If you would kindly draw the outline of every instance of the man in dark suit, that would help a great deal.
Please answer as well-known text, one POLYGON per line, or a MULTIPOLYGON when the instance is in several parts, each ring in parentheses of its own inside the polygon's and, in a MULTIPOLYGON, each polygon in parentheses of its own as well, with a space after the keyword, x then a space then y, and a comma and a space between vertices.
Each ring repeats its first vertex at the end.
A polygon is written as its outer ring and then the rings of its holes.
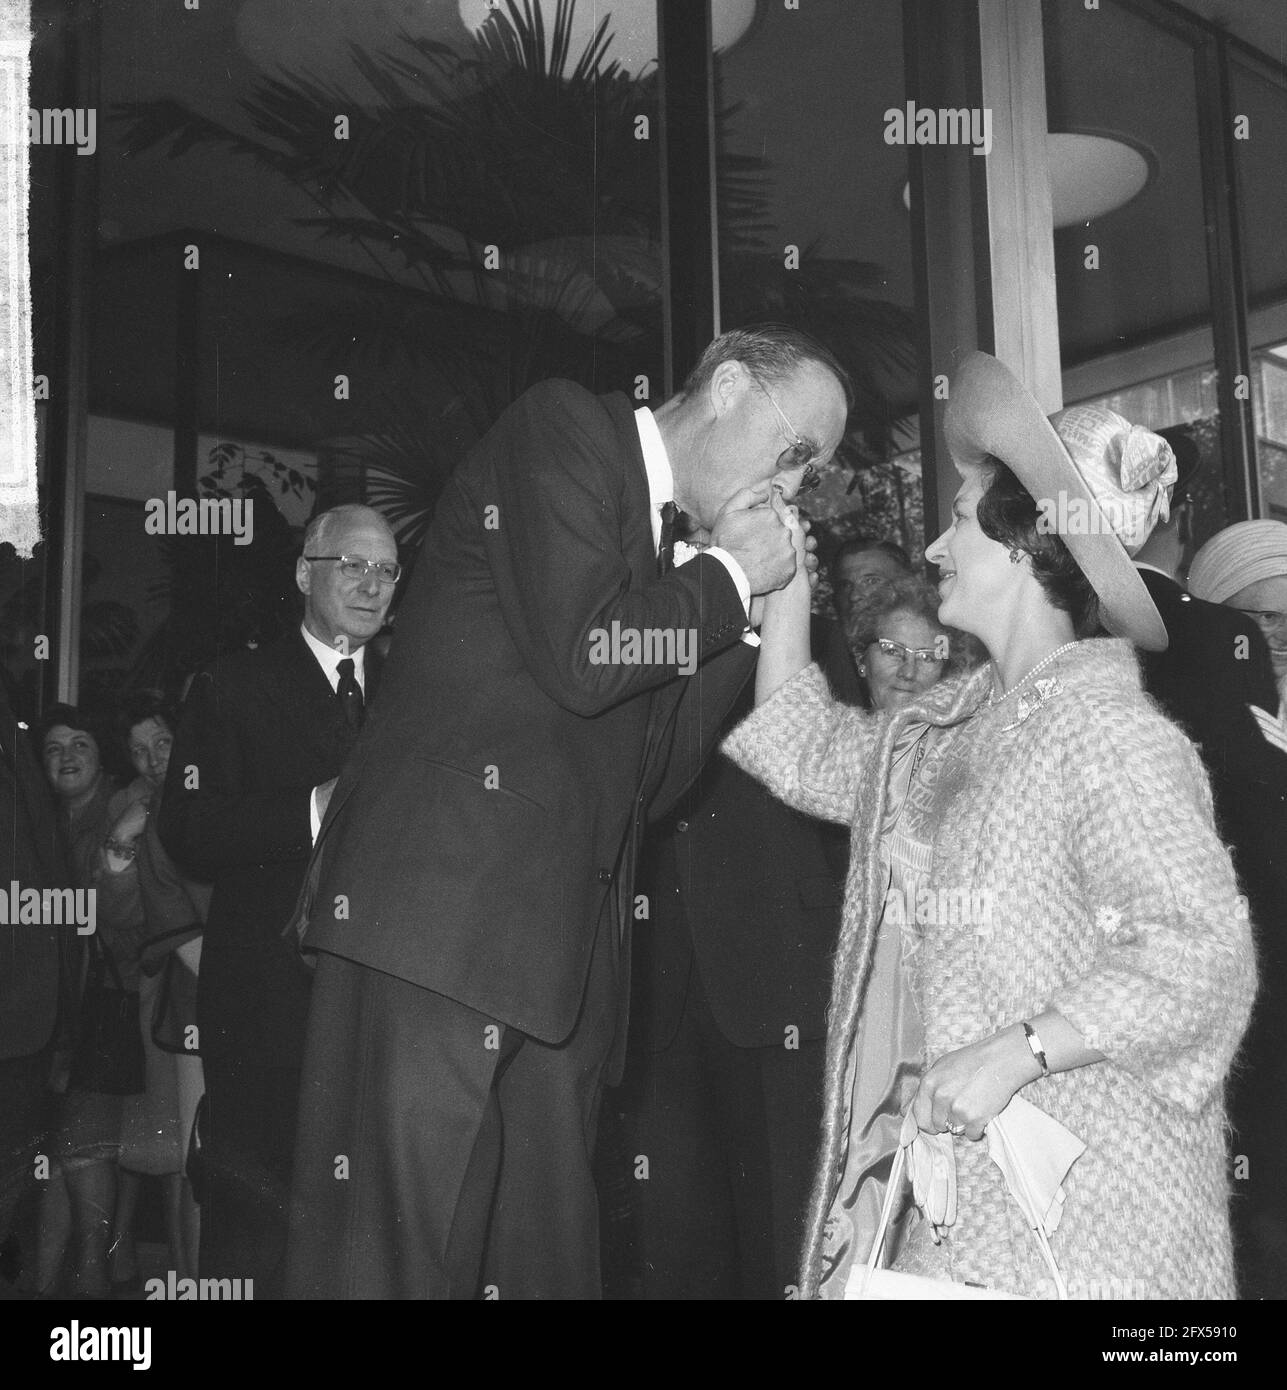
MULTIPOLYGON (((1200 600, 1187 593, 1178 580, 1192 557, 1192 501, 1187 491, 1201 459, 1189 434, 1175 428, 1159 431, 1172 444, 1179 468, 1169 519, 1156 527, 1133 558, 1166 626, 1170 645, 1165 652, 1140 654, 1145 688, 1192 738, 1211 776, 1217 821, 1224 838, 1233 844, 1236 859, 1245 861, 1247 836, 1258 837, 1258 827, 1248 821, 1247 795, 1269 789, 1271 801, 1287 788, 1281 781, 1287 761, 1267 744, 1252 712, 1253 705, 1273 714, 1279 704, 1268 648, 1255 623, 1229 607, 1200 600)), ((1237 866, 1244 877, 1255 865, 1240 861, 1237 866)))
POLYGON ((1191 558, 1191 504, 1186 487, 1200 463, 1196 446, 1185 432, 1173 429, 1159 431, 1173 444, 1180 470, 1168 523, 1158 526, 1134 559, 1167 629, 1170 643, 1165 653, 1142 653, 1144 687, 1192 739, 1210 774, 1218 829, 1231 849, 1257 940, 1260 993, 1230 1086, 1230 1115, 1234 1128, 1233 1218, 1241 1296, 1282 1298, 1287 1295, 1287 1270, 1282 1233, 1287 1230, 1283 1159, 1287 1152, 1287 1066, 1287 1002, 1282 998, 1287 971, 1287 755, 1265 739, 1251 708, 1274 714, 1279 705, 1269 650, 1256 623, 1230 607, 1203 601, 1185 592, 1177 580, 1191 558))
MULTIPOLYGON (((76 924, 18 922, 18 902, 11 902, 0 927, 0 1246, 7 1240, 20 1199, 33 1174, 33 1156, 40 1129, 49 1047, 59 1017, 60 985, 67 983, 68 966, 75 958, 76 924)), ((8 901, 15 881, 21 889, 69 888, 73 880, 48 783, 29 744, 27 731, 11 707, 7 678, 0 675, 0 887, 8 901)))
MULTIPOLYGON (((634 1265, 643 1297, 663 1299, 782 1299, 795 1276, 820 1121, 826 1010, 848 860, 848 830, 799 815, 775 799, 761 784, 717 754, 703 768, 692 788, 651 834, 640 886, 647 891, 650 918, 636 927, 636 1005, 627 1075, 613 1102, 624 1115, 625 1149, 633 1166, 646 1157, 646 1173, 633 1173, 634 1265)), ((832 623, 814 621, 813 648, 844 662, 828 679, 845 684, 856 674, 844 641, 830 642, 832 623)), ((725 726, 732 728, 755 704, 749 683, 725 726)))
POLYGON ((591 1167, 599 1101, 626 997, 635 849, 643 817, 676 798, 753 665, 746 642, 750 598, 788 582, 797 565, 784 507, 842 436, 850 397, 843 371, 817 342, 786 328, 728 333, 709 347, 681 393, 654 412, 559 381, 542 382, 514 403, 446 487, 402 610, 381 696, 327 812, 303 909, 307 948, 319 951, 302 1100, 289 1260, 290 1292, 320 1297, 599 1297, 598 1212, 591 1167), (711 539, 710 550, 672 556, 669 535, 677 504, 711 539))
POLYGON ((254 1278, 255 1298, 280 1296, 296 1105, 311 973, 282 934, 299 893, 324 797, 356 740, 377 673, 367 644, 381 629, 398 575, 396 542, 378 512, 348 505, 317 516, 307 528, 295 578, 305 598, 300 630, 263 648, 223 658, 194 682, 185 705, 169 767, 159 826, 162 842, 188 873, 214 882, 200 969, 197 1018, 207 1095, 201 1122, 205 1185, 200 1270, 203 1277, 254 1278))

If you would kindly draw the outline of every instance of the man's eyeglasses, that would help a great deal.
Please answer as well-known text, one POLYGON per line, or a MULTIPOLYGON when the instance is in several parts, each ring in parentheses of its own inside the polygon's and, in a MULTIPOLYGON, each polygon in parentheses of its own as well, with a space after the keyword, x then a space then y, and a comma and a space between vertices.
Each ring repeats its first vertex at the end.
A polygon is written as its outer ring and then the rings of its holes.
POLYGON ((396 584, 402 573, 402 566, 397 562, 372 561, 360 556, 339 555, 335 556, 303 556, 306 562, 330 561, 338 563, 342 575, 349 580, 363 580, 370 574, 374 574, 378 581, 385 584, 396 584))
POLYGON ((821 484, 821 476, 811 461, 817 453, 815 446, 801 437, 765 385, 756 378, 752 378, 764 393, 781 419, 792 442, 778 457, 776 467, 779 472, 794 470, 803 466, 805 471, 797 489, 800 493, 810 491, 821 484))
POLYGON ((946 657, 936 648, 914 649, 891 639, 877 638, 876 645, 884 655, 895 658, 901 663, 910 655, 918 662, 926 664, 942 664, 946 657))

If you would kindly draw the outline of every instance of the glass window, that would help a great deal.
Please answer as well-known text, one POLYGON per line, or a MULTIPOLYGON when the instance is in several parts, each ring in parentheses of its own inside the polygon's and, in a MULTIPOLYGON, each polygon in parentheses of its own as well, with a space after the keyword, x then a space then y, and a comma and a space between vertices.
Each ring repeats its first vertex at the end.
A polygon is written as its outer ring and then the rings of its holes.
POLYGON ((1156 428, 1187 424, 1206 463, 1194 484, 1196 532, 1201 540, 1225 524, 1216 369, 1213 354, 1194 47, 1127 5, 1108 0, 1092 11, 1076 0, 1043 0, 1052 185, 1056 213, 1055 252, 1060 339, 1067 404, 1098 399, 1134 422, 1156 428), (1069 136, 1107 139, 1104 147, 1069 143, 1069 136))
POLYGON ((719 253, 721 328, 728 329, 759 320, 782 320, 812 332, 836 352, 856 380, 858 401, 844 447, 818 490, 808 495, 804 509, 837 540, 862 533, 896 540, 919 558, 924 542, 918 453, 895 462, 894 422, 915 409, 913 285, 906 192, 907 148, 885 140, 888 111, 906 106, 901 8, 884 0, 817 0, 798 9, 766 4, 747 39, 718 58, 717 180, 720 194, 719 253))
MULTIPOLYGON (((132 614, 136 639, 127 645, 123 617, 108 648, 83 625, 84 676, 101 689, 173 667, 156 661, 157 634, 175 629, 179 598, 218 592, 220 641, 236 645, 282 613, 278 594, 268 616, 239 611, 245 597, 215 565, 206 537, 144 535, 147 499, 211 474, 218 446, 236 441, 235 477, 248 462, 269 489, 280 522, 262 542, 284 545, 314 505, 365 496, 378 503, 413 547, 451 470, 512 400, 538 379, 558 375, 641 399, 660 394, 663 377, 657 64, 640 50, 620 69, 615 49, 581 62, 588 35, 577 30, 557 75, 552 58, 556 5, 544 3, 546 49, 505 40, 504 26, 526 25, 525 7, 484 9, 481 37, 456 3, 402 8, 333 0, 303 32, 289 6, 244 0, 233 22, 206 22, 203 13, 114 5, 101 8, 100 112, 132 108, 128 119, 98 121, 98 229, 91 311, 89 492, 86 602, 116 603, 132 614), (164 542, 160 563, 123 564, 153 539, 164 542)), ((33 247, 56 246, 57 204, 33 201, 33 247)), ((36 52, 37 92, 52 91, 60 50, 55 42, 36 52)), ((57 277, 43 271, 36 282, 36 322, 51 322, 57 277)), ((655 3, 636 0, 631 13, 650 21, 655 54, 655 3)), ((187 644, 182 659, 210 660, 187 644)))
POLYGON ((1263 515, 1287 521, 1287 341, 1287 238, 1282 234, 1287 212, 1287 194, 1284 190, 1283 161, 1287 145, 1287 82, 1236 59, 1231 65, 1236 172, 1247 289, 1252 370, 1250 384, 1263 515))

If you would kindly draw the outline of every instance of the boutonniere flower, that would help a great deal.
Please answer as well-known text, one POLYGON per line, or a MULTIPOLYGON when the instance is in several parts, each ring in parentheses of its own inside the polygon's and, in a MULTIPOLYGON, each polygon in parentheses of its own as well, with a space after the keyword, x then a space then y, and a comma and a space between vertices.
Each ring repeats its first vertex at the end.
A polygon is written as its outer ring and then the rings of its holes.
POLYGON ((691 560, 701 553, 701 548, 682 540, 677 540, 674 544, 674 553, 673 563, 676 568, 691 560))

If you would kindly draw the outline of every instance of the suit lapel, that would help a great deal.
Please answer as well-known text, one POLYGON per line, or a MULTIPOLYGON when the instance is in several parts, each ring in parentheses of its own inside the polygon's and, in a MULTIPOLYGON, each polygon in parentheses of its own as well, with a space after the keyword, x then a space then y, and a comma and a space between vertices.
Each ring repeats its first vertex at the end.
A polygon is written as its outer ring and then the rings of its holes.
POLYGON ((282 653, 284 666, 281 690, 287 704, 283 714, 322 761, 333 761, 337 743, 346 753, 353 743, 353 737, 340 702, 325 672, 300 632, 296 631, 286 643, 282 653))

